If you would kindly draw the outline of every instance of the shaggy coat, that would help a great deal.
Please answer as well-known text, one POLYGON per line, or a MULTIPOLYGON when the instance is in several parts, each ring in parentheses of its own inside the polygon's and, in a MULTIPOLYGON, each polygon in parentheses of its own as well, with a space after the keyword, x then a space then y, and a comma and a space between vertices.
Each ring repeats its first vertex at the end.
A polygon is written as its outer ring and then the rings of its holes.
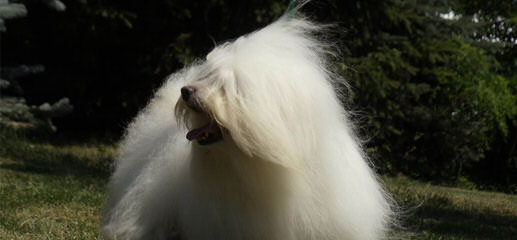
POLYGON ((179 236, 191 240, 237 239, 278 240, 310 239, 371 240, 383 238, 392 214, 389 202, 363 152, 333 86, 335 81, 341 81, 327 66, 328 44, 317 40, 314 36, 324 34, 322 28, 304 19, 284 16, 267 27, 216 47, 206 58, 170 76, 146 107, 128 127, 109 187, 109 196, 103 221, 102 234, 105 239, 174 239, 179 236))

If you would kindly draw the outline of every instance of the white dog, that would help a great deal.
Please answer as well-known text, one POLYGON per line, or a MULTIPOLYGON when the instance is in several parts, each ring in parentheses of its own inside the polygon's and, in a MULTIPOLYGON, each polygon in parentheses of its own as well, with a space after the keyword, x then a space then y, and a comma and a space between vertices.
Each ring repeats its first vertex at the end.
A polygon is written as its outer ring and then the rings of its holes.
POLYGON ((392 213, 389 200, 376 179, 347 119, 347 115, 333 88, 333 82, 341 80, 327 68, 328 45, 315 39, 315 34, 322 34, 322 28, 304 19, 284 16, 265 28, 216 47, 203 61, 186 68, 170 77, 148 105, 128 128, 110 185, 110 192, 103 223, 102 235, 107 239, 174 239, 179 236, 183 239, 257 239, 264 240, 325 239, 364 240, 384 238, 392 213))

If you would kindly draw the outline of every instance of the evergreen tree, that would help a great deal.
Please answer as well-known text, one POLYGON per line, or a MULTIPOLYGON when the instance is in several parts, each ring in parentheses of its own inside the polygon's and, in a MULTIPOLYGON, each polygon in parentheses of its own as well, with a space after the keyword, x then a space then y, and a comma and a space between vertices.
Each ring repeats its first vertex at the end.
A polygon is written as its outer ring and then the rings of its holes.
MULTIPOLYGON (((335 37, 341 40, 342 58, 337 67, 353 88, 347 100, 364 117, 365 136, 372 140, 366 144, 381 172, 395 174, 400 172, 417 178, 457 180, 464 176, 471 178, 497 179, 497 183, 517 183, 517 96, 517 63, 515 1, 415 0, 324 0, 312 1, 304 7, 304 13, 320 22, 328 23, 337 22, 339 27, 335 37)), ((26 1, 32 14, 23 20, 26 28, 11 32, 3 44, 11 66, 19 63, 39 63, 43 58, 47 71, 42 76, 49 85, 24 85, 25 91, 37 102, 66 94, 72 96, 78 110, 62 122, 61 128, 76 130, 76 125, 80 124, 89 130, 122 129, 124 121, 133 116, 166 75, 191 62, 211 49, 215 42, 231 39, 268 24, 287 9, 288 1, 270 0, 266 1, 252 0, 248 1, 222 0, 205 1, 175 0, 166 1, 150 0, 143 4, 139 1, 91 1, 86 5, 68 1, 66 15, 39 11, 37 5, 58 6, 54 1, 35 1, 26 1), (50 28, 56 21, 60 24, 50 28)), ((0 93, 15 93, 16 83, 9 79, 11 86, 0 93)), ((1 75, 5 80, 8 73, 6 68, 1 75)))
POLYGON ((511 80, 499 71, 501 64, 482 47, 488 45, 495 47, 489 40, 474 37, 485 27, 482 23, 474 21, 471 15, 454 15, 453 6, 447 1, 420 0, 410 1, 385 0, 381 1, 360 1, 334 2, 336 11, 346 11, 332 16, 343 16, 344 27, 348 32, 344 35, 345 40, 343 73, 350 82, 354 90, 353 102, 367 112, 369 129, 367 135, 371 135, 370 150, 374 153, 377 164, 383 171, 393 173, 402 172, 411 176, 429 179, 454 179, 464 174, 471 173, 474 164, 485 159, 485 155, 498 133, 508 134, 509 130, 507 119, 515 119, 517 112, 515 105, 516 96, 511 92, 511 80))
MULTIPOLYGON (((501 66, 497 71, 510 80, 513 93, 517 96, 517 2, 512 0, 488 1, 471 1, 459 0, 455 10, 462 14, 469 15, 467 14, 475 15, 478 19, 484 23, 484 28, 476 35, 477 39, 489 39, 493 42, 499 43, 501 47, 497 48, 488 48, 489 52, 495 55, 501 66)), ((484 179, 489 179, 492 183, 503 184, 510 186, 513 184, 515 192, 517 189, 517 117, 507 119, 509 132, 505 133, 499 133, 488 154, 487 159, 478 165, 476 174, 484 179)), ((517 105, 516 101, 513 105, 517 105)))

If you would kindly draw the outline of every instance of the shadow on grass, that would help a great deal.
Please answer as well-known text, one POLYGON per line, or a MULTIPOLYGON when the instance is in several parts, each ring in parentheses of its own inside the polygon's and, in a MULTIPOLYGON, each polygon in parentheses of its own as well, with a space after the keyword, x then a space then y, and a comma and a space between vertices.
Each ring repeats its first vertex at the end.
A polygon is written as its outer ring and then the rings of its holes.
POLYGON ((50 175, 65 175, 88 176, 108 179, 107 178, 110 176, 111 171, 107 170, 103 168, 93 167, 77 162, 71 162, 54 164, 50 164, 42 163, 44 164, 36 163, 33 161, 28 161, 23 160, 10 163, 0 163, 0 168, 5 169, 29 173, 45 174, 50 175))
POLYGON ((75 142, 68 144, 63 143, 56 146, 55 141, 40 139, 32 139, 23 134, 4 130, 0 134, 0 168, 8 169, 18 171, 37 173, 41 174, 90 176, 103 178, 107 178, 111 172, 111 167, 115 154, 115 150, 114 146, 105 144, 82 144, 75 142))
POLYGON ((447 197, 435 196, 426 197, 421 206, 415 209, 412 215, 408 217, 406 225, 409 231, 413 232, 418 235, 424 235, 422 239, 441 239, 445 236, 450 239, 514 239, 517 235, 517 215, 505 214, 488 208, 482 209, 459 205, 450 201, 447 197))

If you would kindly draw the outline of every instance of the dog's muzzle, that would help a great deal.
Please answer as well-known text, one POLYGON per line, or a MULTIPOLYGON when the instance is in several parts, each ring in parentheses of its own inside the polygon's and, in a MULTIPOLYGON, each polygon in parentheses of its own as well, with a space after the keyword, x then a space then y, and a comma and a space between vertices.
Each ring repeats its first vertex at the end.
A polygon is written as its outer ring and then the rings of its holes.
POLYGON ((196 88, 190 86, 186 86, 181 88, 181 97, 188 107, 197 112, 202 112, 202 109, 200 105, 195 96, 196 90, 196 88))
MULTIPOLYGON (((201 127, 190 130, 185 137, 190 141, 196 140, 201 145, 208 145, 222 140, 223 136, 221 128, 215 120, 211 119, 209 123, 201 127)), ((186 86, 181 88, 181 97, 188 107, 194 111, 207 114, 206 113, 200 103, 196 96, 196 88, 191 86, 186 86)))

